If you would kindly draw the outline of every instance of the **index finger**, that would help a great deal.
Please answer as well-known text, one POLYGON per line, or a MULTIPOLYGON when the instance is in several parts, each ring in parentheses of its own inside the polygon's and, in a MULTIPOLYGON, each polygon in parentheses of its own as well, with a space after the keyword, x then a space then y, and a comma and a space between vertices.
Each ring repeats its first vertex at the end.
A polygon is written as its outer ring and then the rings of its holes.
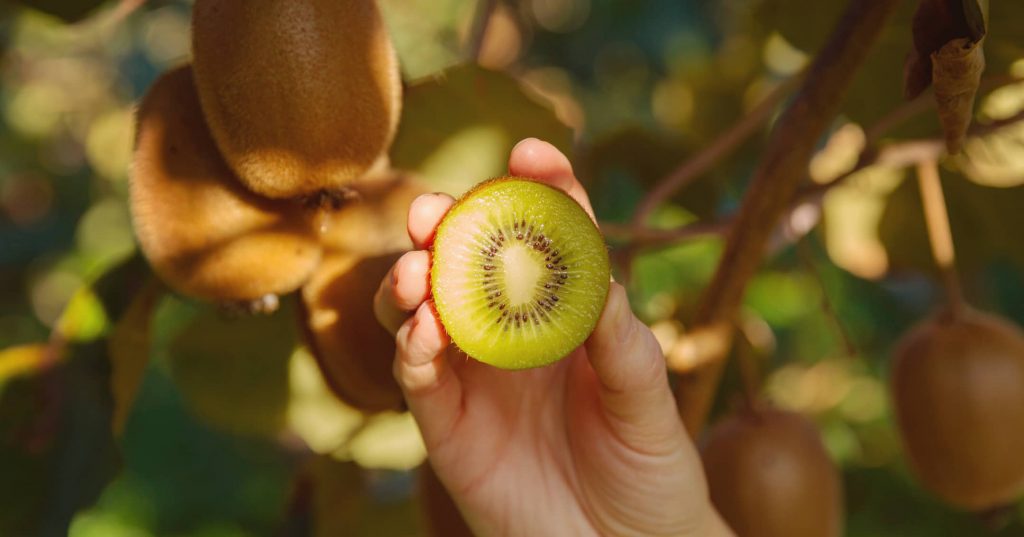
POLYGON ((586 192, 574 175, 571 164, 566 156, 550 143, 534 138, 527 138, 518 143, 512 150, 509 160, 509 171, 511 175, 531 178, 563 190, 576 200, 592 218, 596 222, 595 216, 586 192))

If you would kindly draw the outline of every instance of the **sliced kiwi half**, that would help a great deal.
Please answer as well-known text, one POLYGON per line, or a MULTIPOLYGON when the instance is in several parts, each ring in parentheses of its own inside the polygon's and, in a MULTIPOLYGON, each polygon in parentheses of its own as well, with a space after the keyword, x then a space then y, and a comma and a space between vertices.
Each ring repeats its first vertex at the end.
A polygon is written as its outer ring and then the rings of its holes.
POLYGON ((455 344, 470 357, 503 369, 522 369, 541 366, 560 360, 584 342, 595 327, 606 301, 610 278, 609 256, 600 232, 584 209, 564 191, 524 178, 508 177, 485 181, 467 193, 451 209, 438 227, 433 246, 431 277, 433 299, 441 321, 455 344))

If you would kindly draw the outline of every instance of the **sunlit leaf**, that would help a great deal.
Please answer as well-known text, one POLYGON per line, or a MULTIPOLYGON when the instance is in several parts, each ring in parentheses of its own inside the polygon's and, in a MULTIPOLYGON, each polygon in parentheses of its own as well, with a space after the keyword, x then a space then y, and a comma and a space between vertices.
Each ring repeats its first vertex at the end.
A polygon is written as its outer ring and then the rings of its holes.
POLYGON ((364 419, 360 412, 339 402, 325 382, 315 359, 304 349, 300 349, 292 356, 289 368, 290 394, 287 411, 287 421, 289 429, 299 435, 314 452, 328 454, 337 450, 348 440, 364 419))
POLYGON ((193 309, 195 314, 169 344, 166 357, 172 376, 190 407, 199 417, 216 427, 233 433, 272 435, 277 434, 285 423, 289 393, 288 378, 289 360, 297 344, 297 326, 293 299, 283 300, 279 310, 272 315, 244 316, 231 317, 211 305, 179 304, 179 308, 193 309))
POLYGON ((74 293, 56 322, 55 329, 62 339, 73 341, 92 341, 106 334, 112 323, 116 322, 133 302, 150 272, 144 260, 138 255, 125 259, 113 266, 86 285, 78 288, 74 293))
POLYGON ((77 341, 88 341, 93 340, 102 335, 107 329, 109 322, 102 304, 90 287, 82 287, 74 294, 58 320, 55 329, 67 339, 77 341))
POLYGON ((399 57, 405 77, 414 79, 429 75, 450 66, 459 61, 463 53, 461 44, 457 39, 457 28, 462 23, 467 22, 474 4, 457 0, 384 0, 379 3, 399 57))
POLYGON ((485 179, 506 174, 508 155, 514 144, 527 137, 535 137, 547 140, 563 151, 569 152, 573 133, 556 119, 549 105, 508 75, 468 65, 450 69, 435 77, 416 82, 407 90, 400 129, 391 151, 392 163, 397 168, 417 171, 433 189, 456 195, 485 179))
POLYGON ((3 384, 17 377, 33 373, 46 364, 47 345, 43 344, 28 344, 0 350, 0 392, 2 392, 3 384))
MULTIPOLYGON (((1024 121, 1020 121, 983 136, 968 138, 961 156, 955 163, 970 180, 986 186, 999 187, 1017 186, 1024 183, 1024 121)), ((1024 110, 1024 84, 1014 84, 997 89, 984 98, 980 107, 983 116, 992 120, 1006 119, 1024 110)))
POLYGON ((426 451, 418 428, 411 414, 388 412, 371 417, 361 431, 348 442, 347 449, 335 455, 343 460, 350 459, 365 468, 408 470, 420 465, 426 459, 426 451))
POLYGON ((899 185, 905 174, 902 170, 874 167, 849 177, 844 184, 831 188, 822 202, 824 238, 829 256, 833 263, 862 278, 876 279, 884 276, 889 266, 886 251, 879 237, 879 226, 889 194, 899 185))

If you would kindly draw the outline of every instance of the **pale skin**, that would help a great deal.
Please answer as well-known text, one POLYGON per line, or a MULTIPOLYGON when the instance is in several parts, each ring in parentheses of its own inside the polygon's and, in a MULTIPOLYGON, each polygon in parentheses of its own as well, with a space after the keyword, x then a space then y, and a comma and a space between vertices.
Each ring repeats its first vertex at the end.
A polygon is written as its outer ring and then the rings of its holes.
MULTIPOLYGON (((475 534, 485 536, 524 536, 565 535, 714 537, 732 535, 710 504, 699 457, 679 418, 669 386, 662 351, 649 329, 632 314, 623 287, 612 282, 604 311, 593 334, 568 357, 550 366, 524 371, 503 371, 468 358, 452 345, 432 307, 429 285, 430 247, 436 227, 454 201, 444 194, 429 194, 416 199, 410 208, 407 227, 415 249, 401 257, 379 286, 374 310, 382 324, 396 334, 397 349, 393 370, 422 433, 432 466, 475 534)), ((567 191, 593 216, 587 194, 574 175, 568 159, 550 144, 529 138, 514 147, 509 160, 509 174, 531 178, 567 191)))

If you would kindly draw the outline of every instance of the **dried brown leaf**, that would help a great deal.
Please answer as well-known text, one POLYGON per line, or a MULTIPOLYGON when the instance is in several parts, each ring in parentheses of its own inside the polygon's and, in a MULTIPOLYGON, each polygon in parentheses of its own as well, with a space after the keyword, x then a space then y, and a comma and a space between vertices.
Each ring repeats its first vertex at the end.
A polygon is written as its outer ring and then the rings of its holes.
POLYGON ((907 99, 912 99, 925 90, 932 81, 932 62, 931 57, 953 39, 966 38, 973 42, 978 42, 985 36, 986 30, 984 11, 978 0, 920 0, 913 18, 912 25, 913 47, 907 57, 904 67, 904 94, 907 99))
POLYGON ((968 38, 959 38, 950 41, 930 56, 933 66, 932 77, 939 118, 945 135, 947 150, 950 154, 957 154, 962 147, 973 113, 973 104, 985 63, 982 45, 983 41, 973 41, 968 38))
POLYGON ((916 49, 912 49, 907 55, 904 65, 904 97, 908 100, 913 99, 922 93, 931 84, 932 68, 930 55, 921 55, 916 49))

